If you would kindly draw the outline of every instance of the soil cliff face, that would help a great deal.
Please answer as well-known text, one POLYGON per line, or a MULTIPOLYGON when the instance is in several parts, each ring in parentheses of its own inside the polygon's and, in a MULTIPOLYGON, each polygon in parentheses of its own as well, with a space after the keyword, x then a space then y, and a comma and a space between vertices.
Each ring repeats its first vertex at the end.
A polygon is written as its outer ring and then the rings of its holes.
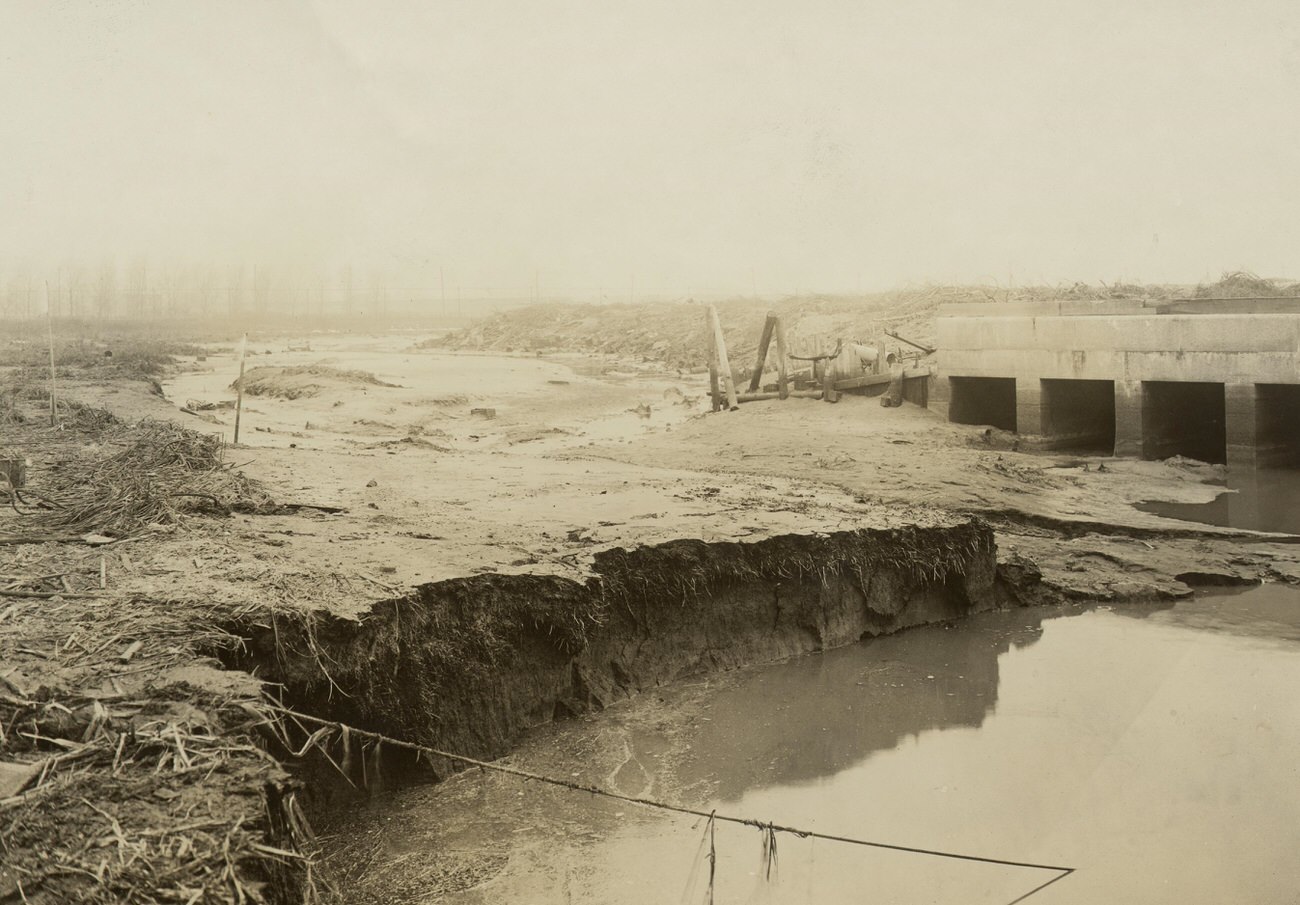
POLYGON ((359 622, 319 613, 243 630, 250 643, 239 664, 285 685, 286 701, 295 707, 376 731, 474 757, 502 756, 524 730, 560 716, 580 713, 644 689, 708 671, 772 661, 918 625, 954 619, 1016 600, 1016 592, 997 580, 993 531, 978 522, 943 527, 782 536, 755 543, 682 541, 631 550, 607 550, 594 556, 593 576, 584 583, 553 576, 489 574, 423 585, 406 597, 380 602, 359 622))

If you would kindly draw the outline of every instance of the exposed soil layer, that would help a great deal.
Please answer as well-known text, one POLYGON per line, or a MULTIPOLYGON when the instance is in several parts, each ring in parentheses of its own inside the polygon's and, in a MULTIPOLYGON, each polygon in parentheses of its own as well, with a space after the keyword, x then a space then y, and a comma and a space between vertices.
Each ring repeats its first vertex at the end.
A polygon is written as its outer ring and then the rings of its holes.
POLYGON ((785 536, 749 544, 688 541, 597 554, 592 579, 581 583, 563 577, 487 575, 424 585, 403 598, 380 602, 357 622, 321 612, 243 630, 251 639, 249 651, 237 663, 285 686, 288 699, 323 716, 474 757, 502 756, 523 731, 558 716, 580 713, 641 690, 703 672, 772 661, 926 623, 949 620, 1015 599, 1013 590, 996 582, 994 537, 988 527, 972 522, 948 528, 839 532, 822 536, 785 536))

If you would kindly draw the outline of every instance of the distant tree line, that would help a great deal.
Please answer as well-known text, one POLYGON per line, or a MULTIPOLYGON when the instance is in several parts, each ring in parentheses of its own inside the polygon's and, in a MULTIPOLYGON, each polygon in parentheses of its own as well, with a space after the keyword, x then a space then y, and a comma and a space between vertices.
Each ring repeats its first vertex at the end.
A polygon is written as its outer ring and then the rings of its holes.
POLYGON ((454 285, 412 286, 374 269, 359 272, 350 265, 318 270, 245 264, 194 266, 164 266, 139 259, 125 263, 106 261, 94 265, 78 263, 43 269, 23 263, 0 264, 0 319, 45 318, 48 309, 56 318, 94 319, 247 318, 275 317, 342 318, 457 318, 526 303, 532 299, 532 287, 466 291, 454 285))

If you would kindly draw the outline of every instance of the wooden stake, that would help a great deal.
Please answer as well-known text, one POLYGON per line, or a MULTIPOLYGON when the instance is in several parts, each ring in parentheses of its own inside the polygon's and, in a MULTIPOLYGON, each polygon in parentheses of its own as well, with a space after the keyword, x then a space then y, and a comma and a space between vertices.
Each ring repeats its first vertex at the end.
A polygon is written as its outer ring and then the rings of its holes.
POLYGON ((243 383, 245 368, 245 361, 247 346, 247 333, 245 333, 241 341, 239 363, 239 376, 236 384, 237 388, 237 395, 233 442, 236 446, 239 441, 239 436, 243 394, 244 387, 243 383))
POLYGON ((47 325, 49 349, 50 384, 50 426, 56 426, 56 376, 53 331, 52 321, 53 317, 50 299, 48 281, 45 281, 45 288, 47 315, 47 325))
POLYGON ((728 357, 725 340, 715 306, 709 306, 709 315, 716 343, 718 364, 725 387, 729 409, 734 410, 739 407, 733 376, 728 357))
POLYGON ((774 331, 777 345, 778 365, 778 382, 779 398, 784 399, 788 398, 789 393, 788 382, 788 352, 783 323, 779 317, 775 318, 774 331))
POLYGON ((706 309, 705 318, 706 340, 710 386, 711 411, 716 412, 722 408, 717 359, 717 349, 711 319, 706 309))
POLYGON ((762 331, 758 348, 756 365, 747 390, 751 393, 759 391, 764 368, 777 317, 774 312, 769 312, 762 331))
POLYGON ((832 364, 835 359, 831 358, 823 358, 820 362, 822 369, 822 382, 823 390, 822 397, 826 402, 837 403, 840 395, 836 389, 835 384, 832 364))

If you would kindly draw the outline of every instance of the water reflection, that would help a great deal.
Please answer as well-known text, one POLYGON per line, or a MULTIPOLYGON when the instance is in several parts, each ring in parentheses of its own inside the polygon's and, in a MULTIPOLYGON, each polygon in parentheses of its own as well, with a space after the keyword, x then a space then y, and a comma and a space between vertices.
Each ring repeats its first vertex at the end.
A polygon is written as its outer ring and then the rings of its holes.
POLYGON ((1300 533, 1300 471, 1292 469, 1229 470, 1225 491, 1209 503, 1196 504, 1154 501, 1148 501, 1137 504, 1139 510, 1170 518, 1241 529, 1293 533, 1300 533))
POLYGON ((732 801, 748 791, 770 785, 797 785, 829 777, 924 731, 957 727, 979 728, 996 707, 999 682, 999 658, 1007 651, 1032 645, 1041 637, 1043 620, 1079 610, 1051 609, 990 615, 978 621, 872 639, 863 647, 851 647, 756 670, 712 693, 678 775, 686 785, 707 778, 717 799, 732 801))
POLYGON ((1300 601, 1294 588, 1279 584, 1266 584, 1247 588, 1217 588, 1213 594, 1201 594, 1178 603, 1176 607, 1168 604, 1156 607, 1133 606, 1116 609, 1117 614, 1131 618, 1148 619, 1155 623, 1197 630, 1279 642, 1300 642, 1300 601))

